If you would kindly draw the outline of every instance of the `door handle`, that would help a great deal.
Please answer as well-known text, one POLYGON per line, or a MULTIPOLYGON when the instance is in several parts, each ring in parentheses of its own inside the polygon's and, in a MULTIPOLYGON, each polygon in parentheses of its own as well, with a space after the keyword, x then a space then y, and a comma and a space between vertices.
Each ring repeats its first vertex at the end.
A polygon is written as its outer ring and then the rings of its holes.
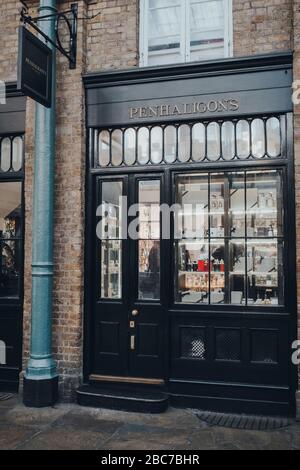
POLYGON ((132 311, 132 316, 137 316, 139 313, 140 312, 136 309, 135 309, 133 310, 132 311))
POLYGON ((133 352, 135 349, 135 336, 133 335, 131 335, 130 342, 130 347, 133 352))

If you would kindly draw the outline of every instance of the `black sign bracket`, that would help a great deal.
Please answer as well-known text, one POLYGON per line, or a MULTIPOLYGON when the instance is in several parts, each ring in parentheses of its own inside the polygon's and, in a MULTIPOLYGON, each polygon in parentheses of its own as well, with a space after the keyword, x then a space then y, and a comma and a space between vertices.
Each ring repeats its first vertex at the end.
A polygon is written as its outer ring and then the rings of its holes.
POLYGON ((75 3, 70 5, 70 10, 62 12, 57 12, 53 14, 36 17, 31 17, 28 13, 28 8, 24 0, 20 0, 23 6, 20 13, 20 21, 25 25, 29 25, 36 31, 49 43, 62 53, 68 60, 70 69, 76 69, 77 41, 77 33, 78 11, 78 5, 75 3), (55 19, 55 23, 56 41, 54 41, 45 34, 38 26, 38 22, 43 21, 50 21, 51 19, 55 19), (66 49, 62 44, 59 27, 62 22, 65 23, 69 32, 69 47, 66 49))

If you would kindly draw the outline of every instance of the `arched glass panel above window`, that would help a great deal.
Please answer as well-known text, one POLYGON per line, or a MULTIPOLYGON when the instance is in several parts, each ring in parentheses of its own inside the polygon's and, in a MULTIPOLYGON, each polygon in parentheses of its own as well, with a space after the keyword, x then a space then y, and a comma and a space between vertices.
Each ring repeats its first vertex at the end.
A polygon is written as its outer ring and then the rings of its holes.
MULTIPOLYGON (((94 162, 96 168, 162 165, 169 165, 187 163, 207 163, 262 160, 285 158, 284 144, 285 126, 285 116, 273 116, 269 117, 257 117, 228 120, 202 121, 201 122, 155 125, 114 129, 107 129, 95 130, 94 162)), ((10 143, 6 140, 3 144, 4 161, 6 169, 10 163, 8 147, 10 143)))
POLYGON ((24 160, 24 140, 23 136, 4 136, 0 138, 0 174, 7 174, 18 173, 23 170, 24 160))

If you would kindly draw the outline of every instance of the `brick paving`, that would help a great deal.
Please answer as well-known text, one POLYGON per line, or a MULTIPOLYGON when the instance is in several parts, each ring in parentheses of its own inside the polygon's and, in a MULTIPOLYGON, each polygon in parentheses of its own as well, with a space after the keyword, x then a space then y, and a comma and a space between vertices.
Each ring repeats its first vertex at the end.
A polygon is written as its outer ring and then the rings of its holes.
POLYGON ((33 409, 25 408, 17 396, 7 401, 0 402, 0 450, 109 450, 114 451, 121 450, 225 450, 229 449, 236 450, 295 450, 300 449, 300 422, 292 421, 288 427, 272 431, 257 431, 230 429, 208 425, 198 419, 194 410, 170 409, 165 413, 157 415, 127 413, 123 412, 79 407, 74 404, 60 404, 53 408, 41 409, 33 409))

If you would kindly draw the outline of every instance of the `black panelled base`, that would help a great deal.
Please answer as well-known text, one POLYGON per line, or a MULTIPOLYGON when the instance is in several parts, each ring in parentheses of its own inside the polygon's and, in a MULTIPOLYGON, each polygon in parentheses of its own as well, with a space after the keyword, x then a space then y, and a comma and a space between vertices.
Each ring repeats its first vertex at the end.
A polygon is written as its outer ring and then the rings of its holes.
POLYGON ((25 406, 37 408, 52 406, 58 401, 58 377, 54 377, 54 378, 46 380, 32 380, 24 378, 23 399, 25 406))
POLYGON ((84 385, 77 390, 77 401, 79 405, 133 412, 146 413, 162 413, 168 408, 169 402, 168 394, 164 393, 163 391, 142 389, 143 388, 123 389, 119 389, 113 386, 94 387, 96 386, 84 385))

